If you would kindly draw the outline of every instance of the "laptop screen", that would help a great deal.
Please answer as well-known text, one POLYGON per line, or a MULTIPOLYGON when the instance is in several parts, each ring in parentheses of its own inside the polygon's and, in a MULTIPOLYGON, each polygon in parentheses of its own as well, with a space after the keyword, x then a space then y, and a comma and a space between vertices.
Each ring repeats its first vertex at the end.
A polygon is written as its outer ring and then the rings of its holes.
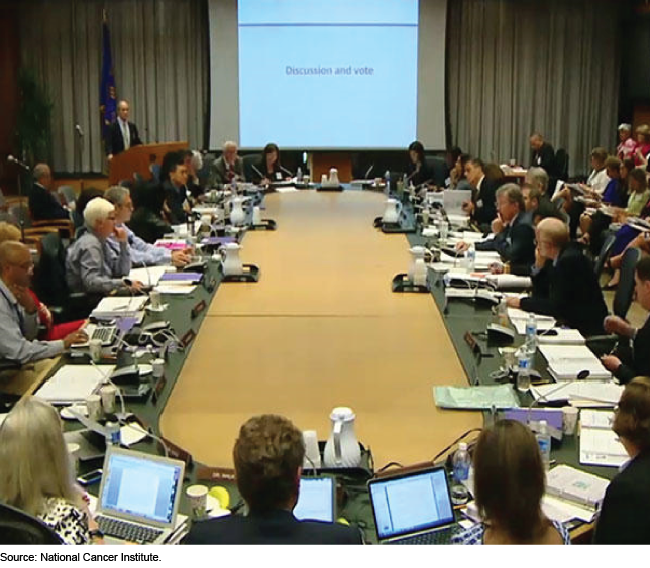
POLYGON ((436 469, 390 478, 374 480, 369 484, 369 489, 378 538, 384 539, 434 528, 454 522, 454 513, 450 498, 446 475, 443 468, 436 469))
POLYGON ((105 464, 100 505, 103 512, 108 513, 126 514, 158 523, 172 523, 174 519, 175 502, 183 473, 183 464, 169 463, 154 459, 148 459, 139 454, 131 455, 116 452, 107 454, 107 460, 105 464))
POLYGON ((334 522, 334 479, 330 477, 302 477, 300 483, 300 489, 298 502, 293 512, 295 517, 300 520, 315 520, 327 522, 334 522))

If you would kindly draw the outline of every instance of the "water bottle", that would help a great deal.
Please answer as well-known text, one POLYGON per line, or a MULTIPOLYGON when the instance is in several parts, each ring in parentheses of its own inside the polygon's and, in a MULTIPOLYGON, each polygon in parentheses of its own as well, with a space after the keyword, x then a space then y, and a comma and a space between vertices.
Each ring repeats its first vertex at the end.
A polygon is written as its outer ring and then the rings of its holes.
POLYGON ((548 470, 550 466, 551 438, 548 429, 547 422, 543 420, 539 422, 539 430, 536 435, 537 440, 545 469, 548 470))
POLYGON ((526 323, 526 327, 525 331, 526 337, 526 349, 531 357, 533 357, 536 351, 537 347, 537 324, 535 316, 533 313, 530 313, 526 323))
POLYGON ((231 190, 233 195, 236 195, 237 193, 237 184, 235 176, 234 175, 231 181, 231 190))
POLYGON ((466 253, 466 259, 467 269, 468 273, 473 273, 475 269, 475 265, 476 253, 475 249, 474 244, 470 244, 470 245, 466 253))
POLYGON ((297 182, 301 183, 303 179, 303 175, 301 167, 298 167, 296 174, 297 182))
POLYGON ((499 303, 498 308, 498 323, 502 326, 507 327, 509 322, 507 301, 505 297, 502 297, 499 303))
POLYGON ((451 490, 451 497, 453 505, 462 505, 468 501, 468 491, 464 483, 468 480, 469 474, 469 470, 471 462, 466 443, 460 443, 458 449, 454 455, 452 462, 453 466, 453 484, 451 490))
POLYGON ((518 357, 517 388, 520 392, 527 392, 530 388, 530 358, 526 350, 527 349, 522 349, 518 357))
POLYGON ((390 172, 388 169, 385 173, 386 188, 386 192, 389 194, 390 194, 391 188, 390 184, 391 178, 390 172))
POLYGON ((120 445, 121 441, 120 428, 119 424, 114 422, 107 422, 105 426, 106 435, 105 438, 107 445, 120 445))
POLYGON ((443 217, 439 224, 439 227, 440 239, 443 243, 447 240, 448 236, 449 225, 447 221, 443 217))

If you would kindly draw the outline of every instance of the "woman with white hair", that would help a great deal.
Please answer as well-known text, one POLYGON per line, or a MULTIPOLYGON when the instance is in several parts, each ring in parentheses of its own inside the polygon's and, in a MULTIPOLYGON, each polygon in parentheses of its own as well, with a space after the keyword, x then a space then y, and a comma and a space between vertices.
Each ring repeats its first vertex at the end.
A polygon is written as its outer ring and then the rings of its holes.
POLYGON ((89 510, 84 492, 75 482, 71 459, 64 440, 60 418, 54 407, 35 397, 27 397, 19 401, 6 418, 0 428, 0 502, 13 506, 39 519, 57 533, 65 544, 78 544, 103 543, 103 536, 89 510))
POLYGON ((634 139, 631 137, 632 129, 631 125, 626 123, 621 123, 618 128, 619 139, 620 143, 617 147, 617 157, 621 160, 628 158, 633 158, 636 150, 637 145, 634 139))
POLYGON ((66 278, 71 291, 105 295, 115 290, 129 289, 135 292, 142 290, 142 283, 126 281, 131 268, 131 261, 125 228, 115 226, 115 206, 104 198, 96 197, 88 203, 84 211, 85 226, 81 228, 78 238, 68 250, 66 262, 66 278), (119 253, 112 257, 107 250, 107 238, 113 234, 119 245, 119 253))

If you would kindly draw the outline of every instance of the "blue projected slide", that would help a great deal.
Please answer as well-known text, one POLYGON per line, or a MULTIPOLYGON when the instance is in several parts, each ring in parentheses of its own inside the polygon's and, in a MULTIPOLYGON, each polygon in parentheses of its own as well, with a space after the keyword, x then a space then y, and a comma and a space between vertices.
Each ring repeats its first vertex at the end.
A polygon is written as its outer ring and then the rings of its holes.
POLYGON ((238 0, 240 145, 244 147, 261 147, 271 140, 287 148, 403 148, 417 136, 418 0, 238 0))

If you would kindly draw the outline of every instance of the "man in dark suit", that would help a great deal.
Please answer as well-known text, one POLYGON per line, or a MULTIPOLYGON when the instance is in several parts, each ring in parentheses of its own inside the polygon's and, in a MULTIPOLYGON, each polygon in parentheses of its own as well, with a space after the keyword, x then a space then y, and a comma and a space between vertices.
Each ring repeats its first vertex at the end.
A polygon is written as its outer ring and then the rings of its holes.
POLYGON ((650 471, 650 381, 647 377, 637 377, 627 385, 620 399, 612 427, 631 459, 621 470, 608 486, 594 533, 594 544, 650 544, 650 471))
POLYGON ((225 185, 230 184, 233 180, 239 181, 244 179, 243 164, 242 159, 237 155, 238 150, 237 143, 230 141, 226 141, 223 146, 223 151, 221 157, 215 161, 211 168, 210 185, 213 186, 219 184, 225 185))
POLYGON ((34 168, 33 173, 34 183, 29 198, 29 208, 32 220, 35 221, 54 220, 61 219, 70 220, 70 213, 61 203, 58 198, 56 193, 53 189, 52 178, 50 168, 45 164, 37 164, 34 168))
POLYGON ((170 166, 168 179, 162 183, 162 187, 164 195, 164 210, 168 217, 170 224, 175 225, 181 224, 186 222, 190 207, 187 198, 187 188, 188 172, 181 155, 179 153, 178 160, 173 162, 170 166))
POLYGON ((300 479, 305 451, 302 433, 287 419, 277 415, 263 415, 251 418, 241 428, 233 452, 238 490, 250 510, 247 516, 227 516, 194 523, 183 543, 188 544, 362 544, 360 532, 355 528, 339 524, 314 521, 298 521, 292 512, 298 500, 300 479))
POLYGON ((111 124, 106 142, 106 147, 107 159, 110 160, 117 154, 134 146, 143 144, 139 136, 137 126, 133 123, 128 121, 130 109, 127 100, 121 100, 117 106, 117 118, 115 122, 111 124))
MULTIPOLYGON (((609 333, 614 333, 632 342, 631 348, 627 346, 620 347, 615 355, 603 356, 602 361, 605 367, 614 373, 621 383, 627 383, 637 376, 650 376, 650 316, 641 329, 637 329, 618 316, 608 316, 605 321, 605 330, 609 333)), ((635 275, 636 287, 636 300, 645 310, 650 311, 650 257, 646 256, 638 262, 635 275)))
POLYGON ((533 133, 530 138, 530 146, 532 151, 530 167, 542 167, 549 176, 553 176, 555 173, 555 152, 551 144, 545 142, 543 136, 538 133, 533 133))
POLYGON ((561 323, 577 329, 585 336, 603 334, 603 322, 608 313, 601 289, 594 273, 591 261, 585 256, 577 243, 569 242, 569 229, 560 219, 548 218, 541 221, 537 227, 537 238, 536 261, 533 271, 533 295, 525 298, 508 298, 507 302, 509 306, 538 314, 552 316, 561 323))
POLYGON ((496 192, 498 185, 497 181, 487 179, 484 172, 484 165, 481 159, 469 159, 465 167, 465 175, 468 181, 474 190, 474 198, 470 201, 466 201, 463 205, 463 209, 479 227, 481 231, 489 232, 492 221, 497 217, 496 204, 496 192))

